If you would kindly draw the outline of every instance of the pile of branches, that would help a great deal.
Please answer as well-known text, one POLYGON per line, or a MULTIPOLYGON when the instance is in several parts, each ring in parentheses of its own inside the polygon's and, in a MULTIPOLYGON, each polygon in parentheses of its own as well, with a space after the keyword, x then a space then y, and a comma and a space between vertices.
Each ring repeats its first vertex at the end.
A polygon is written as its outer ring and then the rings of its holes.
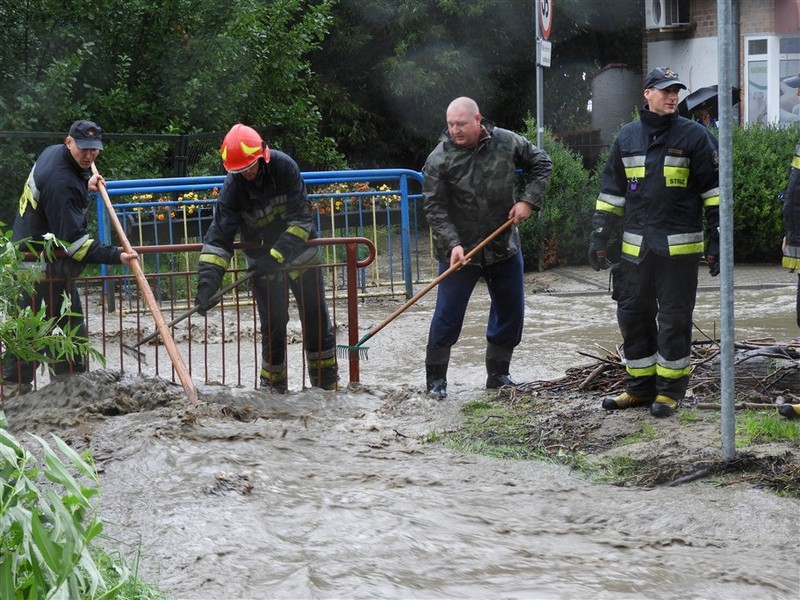
MULTIPOLYGON (((734 343, 733 367, 734 371, 734 394, 737 409, 748 408, 772 408, 783 402, 800 403, 800 342, 781 343, 769 338, 747 340, 734 343)), ((619 345, 612 351, 598 345, 603 354, 594 354, 578 351, 580 355, 593 359, 591 364, 568 369, 563 377, 551 380, 530 382, 519 385, 517 391, 524 394, 539 395, 545 393, 588 392, 604 395, 616 395, 624 390, 625 372, 624 353, 619 345)), ((719 409, 721 393, 720 362, 721 347, 718 340, 708 339, 692 342, 690 385, 684 403, 699 408, 719 409)))

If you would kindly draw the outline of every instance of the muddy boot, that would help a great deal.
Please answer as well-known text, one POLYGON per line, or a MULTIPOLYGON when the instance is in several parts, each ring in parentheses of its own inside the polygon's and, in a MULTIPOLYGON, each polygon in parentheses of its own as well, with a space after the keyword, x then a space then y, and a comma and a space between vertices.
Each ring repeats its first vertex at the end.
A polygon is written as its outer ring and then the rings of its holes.
POLYGON ((796 419, 800 418, 800 404, 795 404, 783 403, 779 408, 779 413, 784 417, 788 419, 796 419))
POLYGON ((338 372, 338 368, 336 364, 320 368, 313 368, 309 365, 309 376, 311 385, 328 391, 334 391, 338 389, 338 383, 339 379, 338 372))
POLYGON ((651 396, 636 396, 625 391, 615 397, 608 396, 602 399, 602 408, 606 410, 620 410, 635 407, 651 405, 655 399, 651 396))
POLYGON ((426 373, 426 389, 429 396, 438 400, 443 400, 447 395, 447 381, 446 377, 450 358, 450 347, 443 348, 429 347, 426 350, 426 357, 425 361, 426 373))
POLYGON ((260 388, 278 394, 286 394, 288 391, 287 376, 287 372, 285 369, 279 372, 273 373, 261 368, 260 377, 260 388))
POLYGON ((447 364, 430 365, 426 364, 426 388, 429 396, 438 400, 442 400, 446 398, 447 394, 447 382, 446 377, 448 366, 447 364))
POLYGON ((658 395, 650 408, 651 415, 660 418, 672 416, 675 412, 678 406, 678 401, 663 395, 658 395))

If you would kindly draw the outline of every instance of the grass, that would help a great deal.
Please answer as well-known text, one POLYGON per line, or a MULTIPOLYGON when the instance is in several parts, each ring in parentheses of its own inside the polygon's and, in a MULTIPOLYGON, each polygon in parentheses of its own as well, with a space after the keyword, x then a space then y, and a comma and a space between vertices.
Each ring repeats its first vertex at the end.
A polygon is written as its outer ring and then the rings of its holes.
MULTIPOLYGON (((598 422, 582 422, 581 413, 552 414, 541 409, 543 398, 517 395, 512 401, 490 395, 479 397, 463 406, 464 422, 458 430, 432 432, 427 437, 428 442, 441 444, 453 450, 504 459, 545 461, 565 465, 591 481, 615 485, 652 487, 701 473, 697 478, 723 477, 726 482, 741 480, 794 497, 798 497, 798 464, 790 457, 759 457, 740 452, 733 465, 724 461, 692 460, 642 461, 633 450, 625 452, 625 447, 659 440, 659 429, 656 424, 645 421, 632 424, 636 429, 617 439, 591 439, 590 431, 598 422), (611 448, 612 444, 623 452, 602 458, 596 454, 611 448)), ((800 449, 800 421, 788 421, 773 411, 749 410, 737 413, 736 446, 743 447, 772 442, 794 445, 800 449)), ((679 424, 691 428, 691 424, 721 419, 718 412, 683 410, 678 413, 679 424)))
POLYGON ((752 445, 758 443, 778 442, 789 441, 800 445, 800 420, 787 420, 773 411, 753 410, 744 410, 736 419, 736 444, 752 445))
POLYGON ((622 445, 629 445, 641 442, 652 441, 657 437, 657 430, 649 423, 643 422, 640 430, 628 436, 622 440, 622 445))

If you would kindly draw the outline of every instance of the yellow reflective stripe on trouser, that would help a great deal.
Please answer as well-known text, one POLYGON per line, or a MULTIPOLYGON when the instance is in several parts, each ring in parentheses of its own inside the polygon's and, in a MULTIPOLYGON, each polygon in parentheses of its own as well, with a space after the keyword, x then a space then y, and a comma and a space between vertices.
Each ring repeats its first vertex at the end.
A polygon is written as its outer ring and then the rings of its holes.
POLYGON ((285 363, 281 365, 270 366, 269 369, 263 367, 260 371, 260 375, 272 383, 283 381, 287 379, 287 371, 285 363))
POLYGON ((791 165, 793 168, 800 169, 800 156, 795 155, 793 158, 791 165))
POLYGON ((641 235, 628 232, 623 233, 622 245, 621 249, 623 254, 634 257, 639 257, 641 253, 641 249, 643 242, 643 236, 641 235))
POLYGON ((720 188, 716 187, 705 192, 701 196, 703 199, 703 204, 705 208, 712 206, 720 206, 719 189, 720 188))
POLYGON ((800 257, 792 256, 782 256, 782 267, 788 269, 792 270, 796 270, 800 269, 800 257))
POLYGON ((654 355, 639 359, 626 359, 626 372, 633 377, 648 377, 656 375, 656 366, 657 354, 652 354, 654 355))
POLYGON ((691 371, 690 356, 688 356, 675 360, 667 360, 658 353, 657 360, 657 375, 669 379, 678 379, 684 377, 689 376, 691 371))
POLYGON ((693 254, 702 254, 704 247, 702 230, 701 232, 675 234, 667 236, 667 241, 669 248, 669 252, 670 256, 677 256, 693 254))

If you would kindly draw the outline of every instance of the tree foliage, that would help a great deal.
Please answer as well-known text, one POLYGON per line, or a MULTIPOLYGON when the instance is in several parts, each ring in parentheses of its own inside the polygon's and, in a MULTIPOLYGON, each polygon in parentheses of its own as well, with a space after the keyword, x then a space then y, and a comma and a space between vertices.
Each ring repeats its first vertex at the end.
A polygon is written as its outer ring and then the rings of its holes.
POLYGON ((81 118, 93 118, 109 132, 178 133, 225 130, 236 121, 273 128, 276 138, 268 141, 277 148, 290 143, 302 161, 319 166, 342 161, 332 140, 320 135, 321 114, 314 93, 308 54, 319 46, 331 25, 330 11, 333 0, 271 0, 110 0, 88 3, 71 0, 43 0, 4 4, 0 10, 7 26, 0 56, 0 130, 65 131, 71 121, 81 118))

